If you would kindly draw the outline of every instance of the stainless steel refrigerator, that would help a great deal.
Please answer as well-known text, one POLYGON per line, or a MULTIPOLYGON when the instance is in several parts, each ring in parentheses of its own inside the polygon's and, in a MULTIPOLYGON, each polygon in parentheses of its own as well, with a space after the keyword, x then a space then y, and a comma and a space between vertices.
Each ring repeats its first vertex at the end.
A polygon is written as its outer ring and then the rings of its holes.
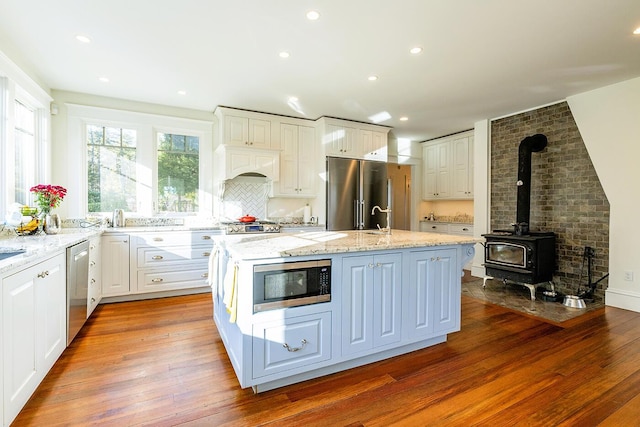
POLYGON ((390 189, 388 183, 387 164, 383 162, 327 157, 327 206, 326 226, 328 230, 377 229, 378 223, 382 228, 387 225, 386 214, 380 213, 376 210, 375 215, 371 215, 372 208, 376 205, 383 209, 387 209, 390 189))

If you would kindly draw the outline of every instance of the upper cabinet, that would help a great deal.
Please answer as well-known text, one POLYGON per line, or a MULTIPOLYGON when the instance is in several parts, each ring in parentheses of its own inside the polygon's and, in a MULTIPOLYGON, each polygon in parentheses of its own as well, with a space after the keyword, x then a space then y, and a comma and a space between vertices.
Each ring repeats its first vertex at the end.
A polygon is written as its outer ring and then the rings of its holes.
POLYGON ((316 197, 316 180, 317 180, 315 127, 284 123, 280 123, 280 142, 282 149, 280 156, 280 180, 273 183, 273 196, 288 197, 316 197))
POLYGON ((423 188, 422 195, 424 200, 452 199, 457 200, 473 200, 473 131, 463 133, 424 143, 423 150, 423 188))
POLYGON ((324 117, 318 120, 321 145, 324 156, 342 157, 373 160, 383 161, 387 161, 387 144, 389 128, 382 126, 324 117))
POLYGON ((281 149, 277 137, 277 127, 273 123, 274 116, 268 114, 235 109, 223 107, 218 107, 215 111, 215 115, 218 120, 217 145, 224 144, 222 145, 241 147, 263 149, 281 149))

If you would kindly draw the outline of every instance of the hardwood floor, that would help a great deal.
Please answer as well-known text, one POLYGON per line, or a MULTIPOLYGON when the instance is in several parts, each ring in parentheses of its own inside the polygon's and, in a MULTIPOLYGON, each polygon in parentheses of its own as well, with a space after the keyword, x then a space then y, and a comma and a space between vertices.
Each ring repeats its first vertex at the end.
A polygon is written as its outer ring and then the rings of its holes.
POLYGON ((450 335, 448 342, 385 361, 256 395, 249 389, 240 389, 212 319, 211 296, 201 295, 105 305, 99 306, 71 346, 67 349, 15 421, 15 426, 97 425, 210 426, 391 426, 457 425, 624 426, 638 425, 640 414, 640 314, 610 307, 582 322, 575 322, 565 329, 463 296, 461 332, 450 335))

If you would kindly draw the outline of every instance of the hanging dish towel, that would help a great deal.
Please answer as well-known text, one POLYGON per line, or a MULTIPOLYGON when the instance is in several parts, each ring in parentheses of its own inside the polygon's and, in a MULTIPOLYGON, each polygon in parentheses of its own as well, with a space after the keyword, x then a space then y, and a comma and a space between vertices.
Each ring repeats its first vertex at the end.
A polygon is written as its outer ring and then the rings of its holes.
POLYGON ((230 315, 229 322, 231 323, 235 323, 237 319, 237 281, 238 265, 230 260, 227 266, 224 282, 224 297, 223 301, 225 305, 227 313, 230 315))

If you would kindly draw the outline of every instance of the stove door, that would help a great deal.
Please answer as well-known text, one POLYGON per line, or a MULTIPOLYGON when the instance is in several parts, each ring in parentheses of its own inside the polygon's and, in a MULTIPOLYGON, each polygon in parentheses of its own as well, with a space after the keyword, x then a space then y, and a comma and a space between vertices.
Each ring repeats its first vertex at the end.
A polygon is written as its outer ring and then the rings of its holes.
POLYGON ((507 242, 487 242, 485 248, 485 263, 521 268, 525 269, 530 268, 529 254, 530 250, 525 245, 507 242))

